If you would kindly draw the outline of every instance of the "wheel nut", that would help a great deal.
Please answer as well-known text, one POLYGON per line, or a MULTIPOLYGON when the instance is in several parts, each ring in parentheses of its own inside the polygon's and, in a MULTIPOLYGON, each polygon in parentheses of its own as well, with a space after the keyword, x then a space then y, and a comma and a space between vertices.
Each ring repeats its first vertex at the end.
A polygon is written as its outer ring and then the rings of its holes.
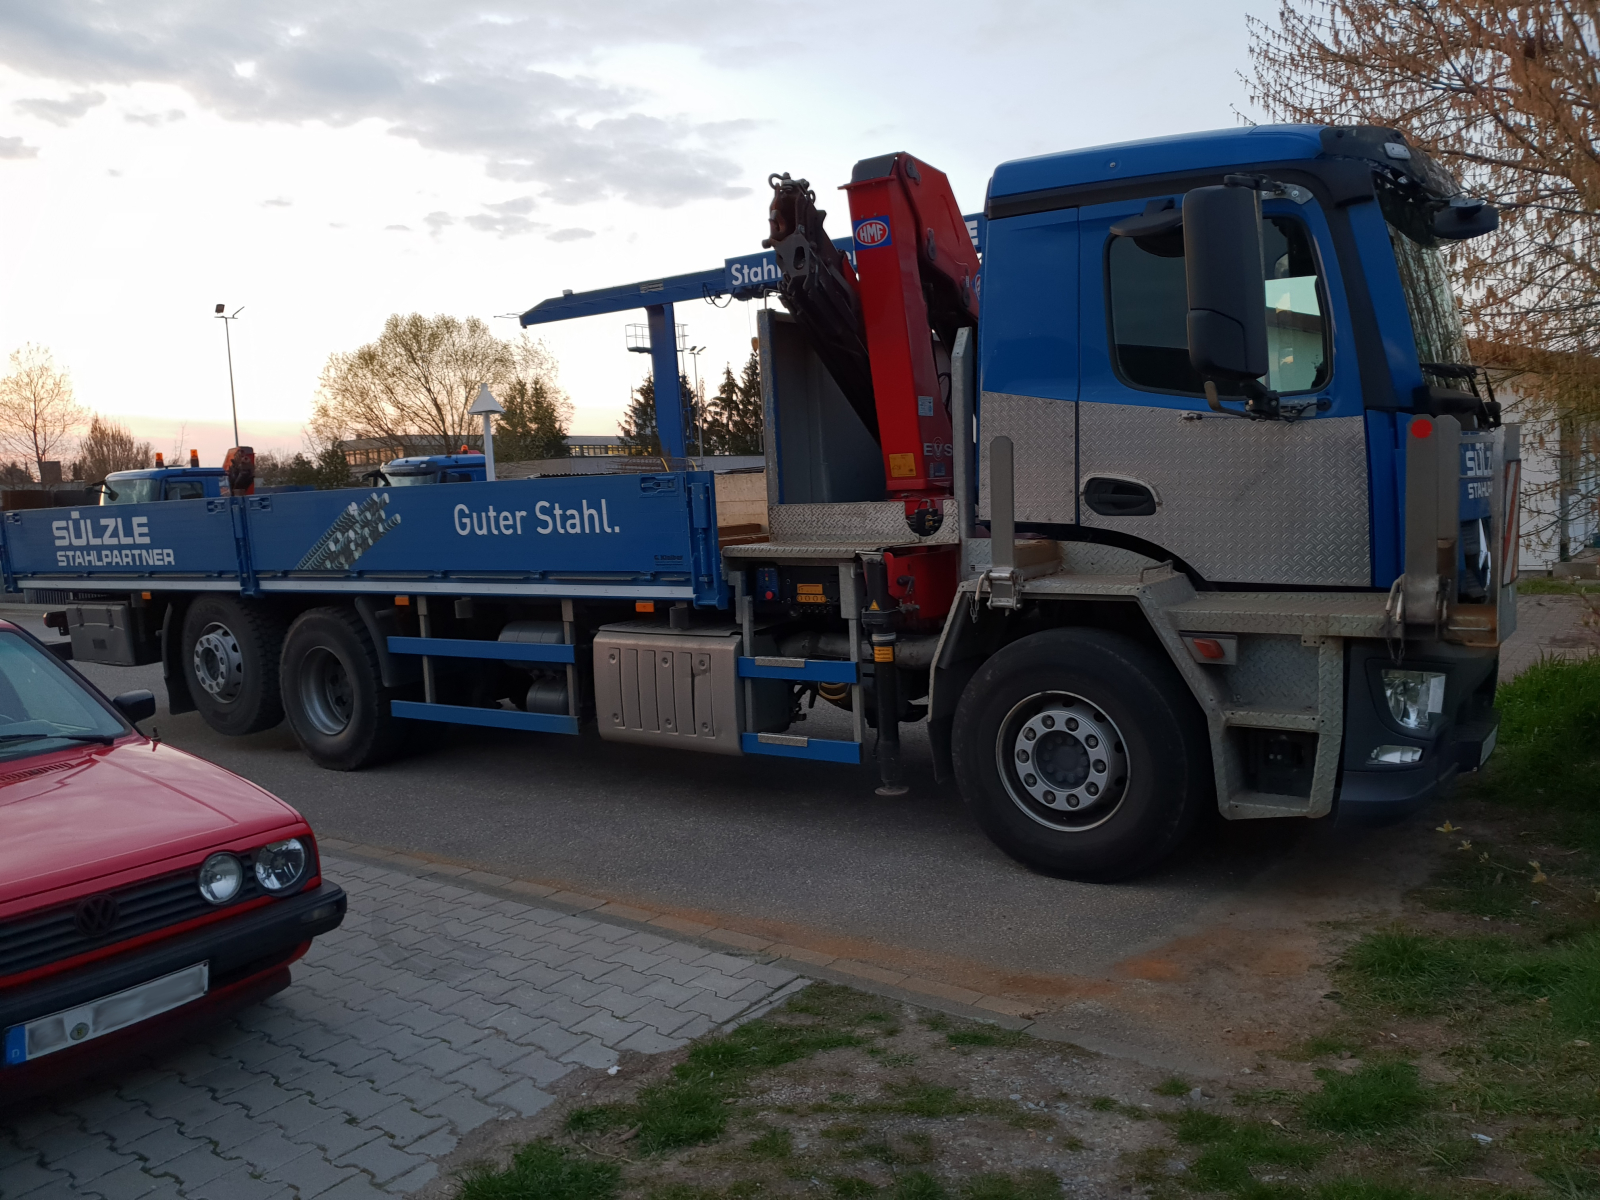
POLYGON ((1074 718, 1068 718, 1066 725, 1066 729, 1072 732, 1076 732, 1079 727, 1078 721, 1074 718))
POLYGON ((1019 762, 1028 762, 1030 756, 1028 751, 1024 749, 1019 749, 1017 752, 1017 758, 1019 762))
POLYGON ((1068 807, 1074 809, 1080 805, 1080 798, 1074 793, 1067 796, 1066 801, 1068 807))
POLYGON ((1098 759, 1093 762, 1093 770, 1097 773, 1105 773, 1106 769, 1106 765, 1104 761, 1098 759))
POLYGON ((1042 718, 1042 723, 1045 728, 1053 728, 1055 724, 1054 716, 1047 715, 1042 718))
POLYGON ((1025 785, 1031 788, 1037 784, 1037 777, 1031 773, 1024 776, 1024 781, 1025 785))
POLYGON ((1056 794, 1052 791, 1047 790, 1044 794, 1044 802, 1050 805, 1054 805, 1057 801, 1056 794))
POLYGON ((1024 731, 1024 739, 1031 742, 1036 739, 1037 735, 1036 731, 1030 728, 1024 731))
POLYGON ((1092 734, 1085 737, 1085 744, 1088 748, 1093 749, 1098 747, 1100 743, 1098 738, 1092 734))
POLYGON ((1092 797, 1099 795, 1099 788, 1097 784, 1091 782, 1087 784, 1085 791, 1092 797))

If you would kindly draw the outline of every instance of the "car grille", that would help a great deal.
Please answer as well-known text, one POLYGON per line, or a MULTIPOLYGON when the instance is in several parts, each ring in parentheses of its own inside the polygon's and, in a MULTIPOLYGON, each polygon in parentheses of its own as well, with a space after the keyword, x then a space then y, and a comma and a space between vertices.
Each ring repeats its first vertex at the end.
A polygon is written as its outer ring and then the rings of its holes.
MULTIPOLYGON (((117 901, 115 924, 106 932, 89 936, 79 928, 77 901, 0 923, 0 979, 215 912, 217 908, 206 901, 198 892, 198 870, 191 870, 139 882, 107 893, 117 901)), ((260 896, 262 891, 252 871, 247 870, 240 895, 232 905, 260 896)))

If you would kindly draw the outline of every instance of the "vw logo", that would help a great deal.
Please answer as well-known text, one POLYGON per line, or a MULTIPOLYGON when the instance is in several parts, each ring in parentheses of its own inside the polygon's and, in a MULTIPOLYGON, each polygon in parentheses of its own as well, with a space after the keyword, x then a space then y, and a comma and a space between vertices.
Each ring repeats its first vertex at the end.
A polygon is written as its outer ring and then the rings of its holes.
POLYGON ((117 899, 109 893, 86 897, 77 906, 75 912, 76 925, 80 933, 91 938, 103 936, 114 928, 118 920, 119 912, 117 899))

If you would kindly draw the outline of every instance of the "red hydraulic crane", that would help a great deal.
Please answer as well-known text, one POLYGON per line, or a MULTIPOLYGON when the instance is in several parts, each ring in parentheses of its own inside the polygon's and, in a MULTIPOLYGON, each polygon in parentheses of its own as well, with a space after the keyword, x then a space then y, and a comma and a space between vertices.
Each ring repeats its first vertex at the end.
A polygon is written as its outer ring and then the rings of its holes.
POLYGON ((854 242, 855 267, 827 239, 808 181, 773 175, 774 198, 769 213, 771 237, 762 244, 774 248, 784 277, 780 293, 846 397, 881 445, 888 497, 907 501, 908 521, 922 512, 937 514, 939 500, 951 494, 954 450, 950 414, 950 352, 957 330, 978 322, 978 258, 945 174, 904 152, 859 161, 847 186, 854 242))

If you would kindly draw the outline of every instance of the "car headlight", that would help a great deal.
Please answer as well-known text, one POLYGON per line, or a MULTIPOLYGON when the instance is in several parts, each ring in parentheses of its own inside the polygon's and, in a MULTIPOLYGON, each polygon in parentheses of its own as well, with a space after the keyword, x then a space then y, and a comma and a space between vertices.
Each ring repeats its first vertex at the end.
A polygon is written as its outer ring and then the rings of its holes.
POLYGON ((1385 668, 1382 672, 1382 682, 1385 699, 1394 718, 1400 725, 1413 729, 1426 729, 1430 717, 1444 712, 1446 674, 1437 672, 1385 668))
POLYGON ((201 865, 198 880, 199 891, 205 900, 216 905, 226 904, 238 896, 244 880, 243 866, 232 854, 220 853, 211 854, 201 865))
POLYGON ((256 852, 254 862, 255 874, 262 887, 270 893, 281 893, 295 886, 305 877, 309 861, 309 855, 305 846, 297 837, 264 846, 256 852))

